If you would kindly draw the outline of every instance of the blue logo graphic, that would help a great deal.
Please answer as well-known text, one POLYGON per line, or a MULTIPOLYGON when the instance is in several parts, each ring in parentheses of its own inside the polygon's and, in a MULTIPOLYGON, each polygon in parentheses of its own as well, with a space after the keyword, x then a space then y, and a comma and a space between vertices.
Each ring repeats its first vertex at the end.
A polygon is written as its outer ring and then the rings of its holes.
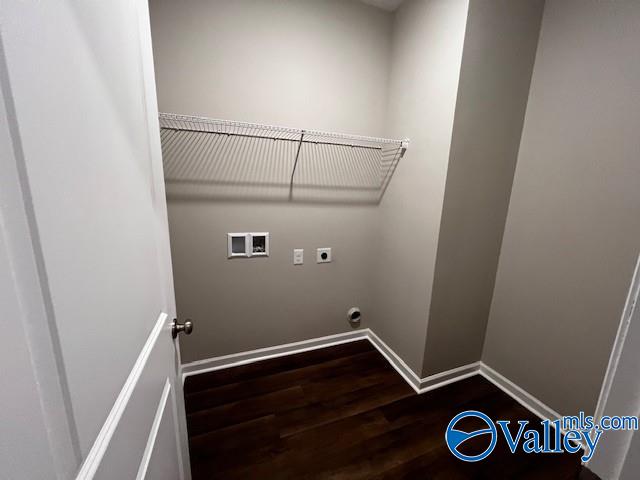
POLYGON ((608 430, 617 431, 623 430, 632 431, 640 431, 640 416, 604 416, 598 421, 580 411, 579 415, 562 417, 552 421, 548 419, 542 420, 538 426, 528 429, 529 420, 517 420, 517 431, 509 428, 512 420, 498 420, 494 423, 486 414, 472 409, 458 414, 451 420, 446 429, 445 438, 448 448, 455 457, 466 462, 476 462, 484 459, 491 454, 496 445, 498 433, 502 433, 510 451, 515 454, 519 447, 526 453, 561 453, 580 454, 583 462, 590 461, 603 432, 608 430), (469 440, 482 435, 489 435, 490 439, 487 448, 479 454, 469 455, 461 452, 462 445, 469 440), (455 427, 464 418, 472 418, 480 420, 484 427, 468 432, 455 427))
POLYGON ((489 417, 482 412, 469 410, 458 414, 452 419, 447 428, 445 436, 447 445, 452 454, 461 460, 468 462, 474 462, 482 460, 492 453, 496 445, 497 439, 497 433, 495 425, 489 417), (475 455, 467 455, 462 453, 457 449, 466 441, 480 435, 490 435, 491 439, 487 448, 479 454, 475 455), (487 427, 470 432, 466 432, 455 428, 455 425, 461 420, 470 417, 477 418, 486 423, 487 427))

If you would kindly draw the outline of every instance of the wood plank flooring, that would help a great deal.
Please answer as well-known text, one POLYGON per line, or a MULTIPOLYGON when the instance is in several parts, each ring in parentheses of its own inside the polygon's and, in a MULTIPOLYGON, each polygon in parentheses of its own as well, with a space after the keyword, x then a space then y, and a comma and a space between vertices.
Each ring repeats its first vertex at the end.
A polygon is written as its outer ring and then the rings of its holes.
MULTIPOLYGON (((421 395, 415 393, 368 341, 363 340, 188 377, 184 383, 193 480, 216 479, 296 479, 300 478, 347 479, 535 479, 560 480, 597 478, 581 467, 578 455, 510 453, 503 439, 499 439, 496 449, 488 458, 476 463, 466 463, 454 458, 443 441, 446 427, 455 414, 468 409, 480 410, 494 419, 528 420, 540 423, 531 413, 478 375, 421 395)), ((465 443, 465 448, 482 450, 487 446, 481 436, 476 444, 471 440, 465 443)))

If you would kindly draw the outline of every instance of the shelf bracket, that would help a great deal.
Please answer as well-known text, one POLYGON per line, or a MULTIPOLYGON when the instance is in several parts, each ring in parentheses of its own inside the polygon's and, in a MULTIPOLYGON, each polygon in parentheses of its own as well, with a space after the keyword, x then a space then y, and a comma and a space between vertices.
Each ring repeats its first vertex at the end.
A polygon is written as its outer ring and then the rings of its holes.
POLYGON ((401 143, 401 148, 400 157, 401 159, 404 155, 409 145, 410 141, 408 138, 405 138, 401 143))
POLYGON ((297 149, 294 163, 292 171, 290 180, 289 197, 290 202, 293 198, 293 185, 294 177, 297 167, 303 141, 305 133, 305 130, 302 130, 297 149))

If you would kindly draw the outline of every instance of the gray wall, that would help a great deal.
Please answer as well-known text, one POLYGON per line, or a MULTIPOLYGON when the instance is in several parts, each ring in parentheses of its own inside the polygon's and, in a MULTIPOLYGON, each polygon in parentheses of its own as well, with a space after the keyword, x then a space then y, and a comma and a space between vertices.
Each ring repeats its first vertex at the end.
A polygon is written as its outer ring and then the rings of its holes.
MULTIPOLYGON (((153 0, 150 5, 160 111, 368 135, 383 135, 389 65, 391 14, 356 1, 190 0, 182 2, 153 0)), ((372 272, 375 266, 372 243, 375 232, 376 207, 346 204, 320 204, 254 201, 249 198, 224 201, 182 195, 169 198, 169 217, 178 311, 181 316, 195 319, 196 333, 181 340, 184 361, 188 361, 311 338, 350 330, 346 317, 349 306, 361 306, 366 327, 372 307, 370 301, 372 272), (269 231, 272 237, 270 258, 226 259, 226 233, 236 231, 269 231), (333 263, 320 265, 315 264, 316 247, 333 247, 333 263), (293 248, 305 248, 305 264, 297 267, 292 264, 293 248)))
POLYGON ((452 129, 468 5, 467 0, 407 0, 396 13, 394 22, 389 99, 388 132, 390 136, 410 137, 412 144, 401 162, 380 206, 377 221, 376 257, 378 261, 376 281, 374 288, 376 302, 370 323, 376 333, 418 374, 422 367, 426 330, 452 129))
POLYGON ((196 319, 198 333, 183 340, 186 361, 279 344, 349 330, 344 313, 352 305, 363 307, 363 327, 370 327, 419 374, 426 375, 481 359, 558 411, 593 410, 635 257, 640 229, 636 130, 640 112, 632 85, 638 81, 636 5, 550 1, 543 15, 541 37, 537 41, 541 2, 473 2, 469 12, 467 0, 406 0, 393 15, 355 2, 200 1, 176 2, 153 0, 151 8, 160 110, 172 112, 393 137, 410 137, 412 142, 379 206, 219 200, 169 196, 172 249, 179 314, 196 319), (273 251, 268 259, 226 260, 226 233, 233 231, 271 231, 273 251), (312 261, 316 246, 334 247, 334 264, 318 266, 312 261), (305 266, 292 266, 292 248, 305 248, 305 266), (510 197, 516 155, 518 164, 510 197), (520 362, 520 354, 536 361, 520 362))
POLYGON ((639 248, 640 228, 640 97, 637 90, 640 83, 640 3, 633 1, 604 2, 573 0, 549 0, 546 4, 501 253, 482 360, 563 415, 581 410, 593 413, 639 248))
POLYGON ((469 7, 446 184, 426 342, 422 375, 432 374, 480 360, 500 249, 520 140, 544 3, 544 0, 471 0, 469 7))

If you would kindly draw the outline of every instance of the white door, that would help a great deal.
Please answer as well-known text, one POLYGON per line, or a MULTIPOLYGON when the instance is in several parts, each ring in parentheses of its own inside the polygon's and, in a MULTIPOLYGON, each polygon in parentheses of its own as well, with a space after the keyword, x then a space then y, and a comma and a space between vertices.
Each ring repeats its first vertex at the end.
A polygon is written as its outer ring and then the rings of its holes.
MULTIPOLYGON (((640 368, 640 257, 639 255, 618 330, 603 383, 595 415, 599 421, 603 415, 623 415, 636 416, 640 414, 640 379, 638 375, 640 368)), ((603 479, 619 479, 624 480, 637 478, 640 464, 640 433, 636 431, 604 431, 594 455, 586 466, 603 479)))
POLYGON ((179 348, 170 331, 175 310, 148 10, 146 0, 55 0, 0 1, 0 291, 2 330, 14 334, 3 342, 1 380, 12 394, 0 396, 0 477, 15 479, 190 479, 181 381, 178 377, 179 348))

